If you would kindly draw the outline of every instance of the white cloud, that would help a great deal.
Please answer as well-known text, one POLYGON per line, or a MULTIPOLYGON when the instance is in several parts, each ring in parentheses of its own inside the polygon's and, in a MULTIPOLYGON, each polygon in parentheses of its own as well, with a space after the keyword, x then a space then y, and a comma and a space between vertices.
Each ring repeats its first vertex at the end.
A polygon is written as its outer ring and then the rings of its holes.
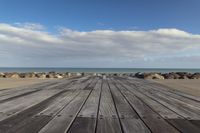
POLYGON ((18 27, 19 27, 32 30, 43 30, 46 28, 42 25, 37 23, 15 23, 14 25, 18 27))
MULTIPOLYGON (((70 29, 64 28, 59 28, 57 35, 45 31, 42 25, 38 24, 27 23, 23 24, 16 24, 12 25, 1 23, 0 26, 0 59, 3 60, 2 66, 4 65, 11 64, 17 60, 21 63, 23 61, 28 60, 27 64, 33 64, 37 65, 37 62, 45 62, 43 65, 45 66, 52 65, 51 63, 58 62, 62 66, 67 65, 67 62, 73 63, 77 65, 77 61, 81 60, 86 62, 89 60, 94 63, 100 61, 104 66, 108 64, 109 60, 113 62, 113 66, 121 64, 118 62, 125 62, 124 68, 127 62, 134 67, 135 63, 143 65, 147 65, 151 66, 154 62, 158 67, 162 66, 162 62, 160 59, 169 60, 173 62, 173 57, 179 56, 179 58, 183 57, 188 54, 193 54, 194 58, 198 60, 200 56, 197 51, 200 51, 200 36, 176 29, 162 29, 146 31, 124 31, 102 30, 98 30, 94 31, 86 32, 75 31, 70 29), (6 54, 3 56, 1 55, 6 54), (169 58, 167 57, 172 56, 169 58)), ((191 56, 190 58, 186 58, 188 61, 191 60, 191 56)), ((200 65, 200 64, 193 64, 195 65, 200 65)), ((18 63, 13 65, 19 65, 18 63)), ((89 66, 93 64, 89 64, 89 66)))

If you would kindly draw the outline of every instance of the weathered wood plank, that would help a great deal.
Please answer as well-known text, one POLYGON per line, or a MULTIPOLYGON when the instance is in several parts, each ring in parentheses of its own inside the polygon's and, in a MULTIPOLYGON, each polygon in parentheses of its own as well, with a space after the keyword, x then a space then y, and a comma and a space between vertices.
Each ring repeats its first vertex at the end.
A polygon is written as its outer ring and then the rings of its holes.
MULTIPOLYGON (((27 132, 31 133, 35 133, 37 132, 43 127, 51 120, 63 109, 80 93, 78 90, 72 90, 68 89, 67 92, 62 94, 65 97, 59 97, 57 98, 48 105, 48 107, 41 112, 41 109, 36 112, 33 113, 33 116, 28 117, 24 119, 19 123, 18 123, 10 128, 13 131, 15 131, 15 133, 27 133, 27 132), (37 114, 35 113, 40 112, 37 114), (32 129, 31 131, 29 130, 32 129)), ((89 84, 89 82, 84 83, 87 84, 89 84)), ((45 108, 44 106, 43 108, 45 108)), ((36 110, 35 108, 34 110, 36 110)))
POLYGON ((30 108, 21 112, 16 115, 13 115, 13 116, 6 119, 2 121, 0 121, 0 132, 16 132, 17 129, 23 127, 23 125, 29 124, 27 122, 28 119, 32 119, 30 118, 35 114, 36 114, 40 111, 44 109, 50 104, 56 100, 62 98, 65 94, 64 90, 63 92, 58 93, 55 95, 49 98, 34 106, 33 106, 30 108))
POLYGON ((188 106, 192 106, 190 107, 200 109, 200 102, 197 101, 190 98, 185 97, 181 95, 176 94, 176 92, 175 91, 171 92, 171 89, 166 86, 162 85, 160 85, 157 83, 151 83, 149 80, 150 84, 149 82, 147 85, 142 82, 141 83, 140 82, 141 86, 147 86, 147 88, 151 88, 150 89, 160 93, 166 96, 166 97, 168 96, 174 99, 175 99, 180 102, 184 103, 188 106))
MULTIPOLYGON (((182 101, 172 98, 169 96, 167 96, 159 92, 153 90, 147 86, 145 86, 139 85, 141 86, 137 86, 137 89, 141 91, 143 91, 143 93, 158 101, 170 109, 187 119, 200 119, 200 114, 199 116, 200 110, 198 108, 194 108, 194 107, 188 104, 182 102, 182 101)), ((135 81, 130 82, 132 81, 129 80, 130 83, 134 84, 135 83, 131 83, 135 81)))
POLYGON ((55 85, 52 89, 51 86, 49 89, 48 87, 45 89, 32 94, 17 98, 17 99, 2 103, 1 105, 0 103, 0 108, 1 112, 0 115, 0 119, 1 121, 8 118, 9 117, 18 113, 34 106, 46 99, 47 99, 60 92, 69 88, 67 87, 71 87, 72 84, 69 84, 69 82, 65 83, 62 83, 62 85, 56 86, 55 85))
POLYGON ((42 133, 57 133, 55 132, 61 133, 65 133, 68 129, 71 123, 72 123, 81 107, 82 107, 83 104, 90 92, 90 91, 86 90, 88 91, 83 91, 71 102, 52 120, 39 132, 42 133))
POLYGON ((134 95, 130 93, 127 89, 122 86, 119 88, 122 94, 124 95, 131 105, 136 111, 142 119, 150 129, 153 133, 160 133, 161 130, 164 133, 178 133, 179 131, 177 130, 172 126, 156 113, 147 105, 142 101, 134 95), (155 124, 156 123, 158 124, 155 124))
MULTIPOLYGON (((92 90, 86 90, 78 89, 80 92, 80 94, 72 101, 60 112, 45 126, 38 132, 41 133, 65 133, 70 127, 72 123, 81 109, 85 102, 89 96, 91 94, 92 90)), ((95 85, 94 83, 93 85, 95 85)))
POLYGON ((102 81, 100 80, 99 79, 95 87, 91 89, 93 89, 93 90, 90 95, 86 102, 83 106, 83 108, 82 108, 68 131, 68 133, 75 133, 73 132, 80 133, 86 132, 89 133, 93 133, 95 132, 97 117, 98 110, 99 104, 101 93, 101 85, 102 81))
POLYGON ((190 95, 180 91, 176 90, 172 88, 170 88, 167 86, 153 82, 148 80, 140 79, 136 78, 128 77, 128 79, 134 80, 134 81, 139 83, 140 85, 141 81, 143 85, 156 85, 161 87, 163 89, 161 90, 166 90, 172 93, 182 96, 186 98, 188 98, 192 100, 194 100, 200 102, 200 98, 195 96, 190 95))
POLYGON ((119 115, 123 130, 126 133, 133 133, 131 132, 138 133, 150 133, 150 131, 139 117, 133 109, 129 104, 124 97, 120 92, 116 86, 114 86, 113 82, 108 79, 109 84, 111 92, 112 95, 117 109, 117 111, 119 115))
POLYGON ((188 132, 188 131, 196 133, 198 131, 197 127, 191 124, 190 121, 187 120, 182 117, 169 109, 158 102, 149 97, 150 96, 145 95, 141 92, 139 92, 136 88, 135 90, 135 86, 129 86, 127 82, 123 82, 123 80, 118 81, 119 83, 123 83, 123 87, 124 85, 130 92, 134 94, 138 97, 149 106, 164 118, 170 123, 182 132, 188 132))
POLYGON ((97 133, 120 133, 122 132, 118 116, 116 110, 108 85, 105 81, 103 81, 102 90, 100 104, 98 117, 97 128, 97 133))

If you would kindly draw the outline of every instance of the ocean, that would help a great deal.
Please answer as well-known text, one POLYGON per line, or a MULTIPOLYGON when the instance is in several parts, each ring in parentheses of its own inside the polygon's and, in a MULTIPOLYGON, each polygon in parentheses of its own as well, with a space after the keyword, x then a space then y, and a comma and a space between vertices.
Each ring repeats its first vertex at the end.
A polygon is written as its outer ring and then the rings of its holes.
POLYGON ((145 72, 158 72, 162 73, 171 72, 189 72, 191 73, 200 72, 200 69, 186 69, 178 68, 174 69, 160 68, 12 68, 0 67, 0 72, 48 72, 52 71, 59 72, 78 72, 95 73, 128 73, 145 72))

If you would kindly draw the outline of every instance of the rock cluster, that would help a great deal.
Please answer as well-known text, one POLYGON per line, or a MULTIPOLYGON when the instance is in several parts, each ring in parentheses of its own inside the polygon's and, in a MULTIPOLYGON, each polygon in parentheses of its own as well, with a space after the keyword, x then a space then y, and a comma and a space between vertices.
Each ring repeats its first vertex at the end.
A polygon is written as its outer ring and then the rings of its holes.
POLYGON ((182 72, 178 72, 162 73, 152 73, 154 72, 150 73, 139 73, 141 72, 137 73, 136 72, 135 77, 145 79, 200 79, 200 73, 194 73, 182 72))
POLYGON ((67 78, 77 76, 84 76, 84 73, 68 73, 70 72, 62 73, 58 73, 53 71, 51 72, 46 73, 38 72, 39 73, 33 72, 22 73, 12 72, 0 73, 0 78, 42 78, 40 79, 49 78, 67 78))

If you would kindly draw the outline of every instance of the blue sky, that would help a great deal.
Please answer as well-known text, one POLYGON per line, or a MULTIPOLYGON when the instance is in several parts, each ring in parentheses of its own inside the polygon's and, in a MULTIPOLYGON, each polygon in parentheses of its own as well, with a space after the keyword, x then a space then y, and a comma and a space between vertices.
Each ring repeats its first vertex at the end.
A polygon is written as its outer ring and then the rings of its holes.
POLYGON ((33 22, 40 23, 50 28, 57 26, 64 26, 75 30, 79 30, 83 31, 88 30, 104 29, 125 30, 133 30, 131 29, 145 30, 163 28, 176 28, 188 31, 194 33, 200 33, 198 27, 200 27, 200 17, 199 17, 200 7, 199 9, 200 1, 198 0, 13 0, 0 0, 0 20, 3 22, 13 23, 14 22, 33 22))
POLYGON ((199 36, 200 18, 199 14, 200 10, 200 0, 13 0, 0 0, 0 58, 3 62, 0 66, 7 66, 44 67, 49 66, 54 67, 165 67, 191 67, 200 68, 200 57, 199 52, 200 38, 199 36))

